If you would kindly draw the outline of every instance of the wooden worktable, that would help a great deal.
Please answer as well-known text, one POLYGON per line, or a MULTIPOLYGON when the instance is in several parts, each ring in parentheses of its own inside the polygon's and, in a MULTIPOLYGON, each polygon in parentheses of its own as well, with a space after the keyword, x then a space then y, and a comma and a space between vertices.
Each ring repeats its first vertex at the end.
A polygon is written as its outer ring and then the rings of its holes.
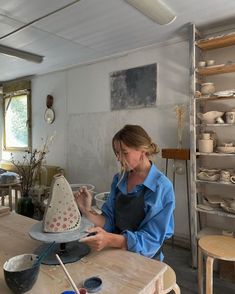
MULTIPOLYGON (((125 293, 132 294, 136 293, 147 294, 154 293, 155 288, 158 294, 162 285, 162 276, 166 269, 166 265, 158 261, 147 258, 130 252, 117 249, 109 249, 98 252, 93 252, 74 263, 66 264, 66 267, 78 287, 81 287, 84 280, 92 276, 99 276, 103 282, 103 288, 98 293, 106 294, 125 293)), ((36 221, 11 212, 12 214, 0 217, 0 264, 2 268, 4 263, 8 258, 25 253, 32 253, 42 242, 33 240, 29 237, 28 232, 30 228, 36 221)), ((41 293, 59 294, 65 290, 72 289, 60 265, 41 265, 39 276, 37 281, 32 290, 27 293, 33 294, 43 294, 41 293)), ((7 286, 5 282, 2 270, 0 272, 0 293, 8 294, 12 293, 7 286)))

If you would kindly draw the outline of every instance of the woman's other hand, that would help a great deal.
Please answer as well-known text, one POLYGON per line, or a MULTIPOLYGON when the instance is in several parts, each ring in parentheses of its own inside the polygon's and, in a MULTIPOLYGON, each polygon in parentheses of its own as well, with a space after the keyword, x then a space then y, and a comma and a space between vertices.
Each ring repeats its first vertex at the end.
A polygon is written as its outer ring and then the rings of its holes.
POLYGON ((75 199, 78 206, 81 212, 86 215, 91 209, 92 201, 92 196, 89 191, 88 191, 86 186, 82 186, 79 190, 79 191, 74 194, 75 199))
POLYGON ((127 250, 127 243, 125 238, 123 235, 106 232, 105 230, 100 227, 94 227, 87 230, 88 235, 91 234, 90 236, 87 236, 79 240, 79 242, 83 242, 85 243, 95 251, 99 251, 107 247, 119 248, 120 249, 127 250))
POLYGON ((95 251, 99 251, 108 246, 108 242, 110 233, 108 233, 103 229, 100 227, 95 227, 88 230, 87 231, 87 236, 79 240, 79 242, 83 242, 85 243, 95 251))

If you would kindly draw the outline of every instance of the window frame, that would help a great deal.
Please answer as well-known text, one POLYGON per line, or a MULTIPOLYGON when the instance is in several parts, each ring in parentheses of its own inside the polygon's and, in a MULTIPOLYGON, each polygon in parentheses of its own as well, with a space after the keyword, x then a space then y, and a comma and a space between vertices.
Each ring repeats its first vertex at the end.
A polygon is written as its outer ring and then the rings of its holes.
POLYGON ((31 89, 22 89, 17 91, 9 92, 3 92, 3 131, 4 135, 3 142, 3 150, 6 151, 31 151, 32 149, 32 140, 31 121, 32 117, 31 116, 31 89), (26 95, 27 97, 27 127, 28 141, 28 145, 24 147, 11 146, 7 146, 6 143, 7 136, 6 131, 6 120, 5 116, 6 112, 5 109, 6 103, 6 99, 13 99, 17 96, 21 96, 22 95, 26 95))

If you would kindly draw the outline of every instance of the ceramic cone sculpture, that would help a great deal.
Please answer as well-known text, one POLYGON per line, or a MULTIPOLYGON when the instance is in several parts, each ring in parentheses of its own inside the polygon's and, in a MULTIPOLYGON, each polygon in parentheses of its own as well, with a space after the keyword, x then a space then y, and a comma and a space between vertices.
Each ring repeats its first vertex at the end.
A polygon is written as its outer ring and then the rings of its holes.
POLYGON ((43 231, 51 233, 57 233, 75 230, 79 228, 81 219, 81 216, 76 203, 74 197, 73 193, 69 184, 63 175, 55 175, 52 183, 50 196, 45 212, 43 220, 43 231))

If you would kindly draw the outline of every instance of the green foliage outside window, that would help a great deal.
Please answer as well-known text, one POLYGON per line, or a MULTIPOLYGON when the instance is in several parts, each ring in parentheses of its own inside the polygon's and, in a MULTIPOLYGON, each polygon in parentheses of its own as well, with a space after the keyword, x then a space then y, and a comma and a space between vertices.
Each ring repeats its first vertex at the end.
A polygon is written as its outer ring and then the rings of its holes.
POLYGON ((6 147, 23 147, 27 148, 28 146, 28 132, 27 123, 28 119, 27 102, 27 95, 19 95, 21 96, 16 96, 9 98, 5 100, 5 117, 6 143, 6 147))

